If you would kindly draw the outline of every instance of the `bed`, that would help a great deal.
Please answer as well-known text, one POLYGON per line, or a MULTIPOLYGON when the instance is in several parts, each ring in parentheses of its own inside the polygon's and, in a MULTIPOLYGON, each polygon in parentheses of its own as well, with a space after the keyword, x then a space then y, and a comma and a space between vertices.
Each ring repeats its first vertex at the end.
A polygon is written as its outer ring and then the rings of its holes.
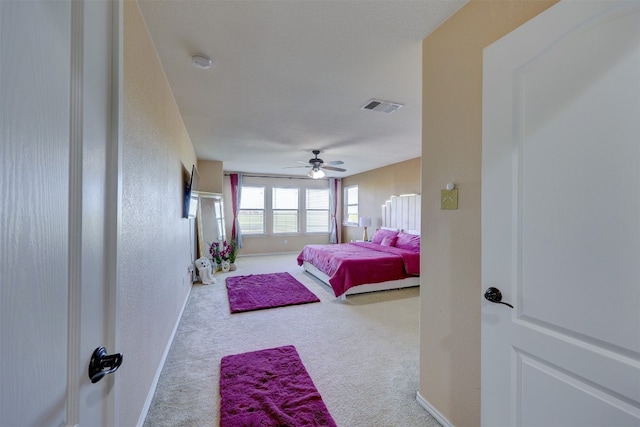
POLYGON ((382 206, 382 220, 383 226, 376 230, 370 242, 355 242, 336 244, 314 245, 306 245, 297 258, 298 263, 306 271, 331 287, 336 297, 345 299, 346 295, 409 287, 420 286, 420 244, 419 219, 420 202, 419 195, 407 195, 405 196, 394 196, 382 206))

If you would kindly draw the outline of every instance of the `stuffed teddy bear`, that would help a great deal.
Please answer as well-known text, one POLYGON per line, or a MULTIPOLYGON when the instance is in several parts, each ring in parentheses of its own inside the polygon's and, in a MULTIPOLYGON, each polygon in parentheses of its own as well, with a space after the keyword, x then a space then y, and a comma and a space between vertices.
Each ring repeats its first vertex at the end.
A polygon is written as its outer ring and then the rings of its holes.
POLYGON ((212 265, 209 259, 205 257, 201 257, 195 261, 195 266, 197 267, 200 278, 203 285, 206 285, 216 283, 216 279, 213 276, 212 265))

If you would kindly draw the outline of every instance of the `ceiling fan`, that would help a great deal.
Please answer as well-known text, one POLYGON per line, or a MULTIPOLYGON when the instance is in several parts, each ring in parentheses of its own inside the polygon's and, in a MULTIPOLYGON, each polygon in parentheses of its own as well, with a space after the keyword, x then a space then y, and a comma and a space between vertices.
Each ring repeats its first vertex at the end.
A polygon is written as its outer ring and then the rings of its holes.
POLYGON ((336 167, 334 165, 341 165, 345 162, 339 160, 337 161, 324 162, 322 159, 318 158, 318 154, 320 154, 320 150, 312 150, 312 153, 316 156, 313 158, 308 160, 307 162, 303 161, 297 161, 306 165, 304 166, 293 166, 288 168, 300 167, 311 168, 308 174, 309 177, 316 179, 324 177, 326 175, 322 169, 341 172, 345 172, 347 169, 336 167))

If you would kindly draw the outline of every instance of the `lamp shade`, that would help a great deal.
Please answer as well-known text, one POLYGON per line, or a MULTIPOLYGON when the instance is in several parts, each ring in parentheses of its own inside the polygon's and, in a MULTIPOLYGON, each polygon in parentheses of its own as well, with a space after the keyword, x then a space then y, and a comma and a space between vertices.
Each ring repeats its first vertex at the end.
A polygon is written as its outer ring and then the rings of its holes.
POLYGON ((371 217, 360 217, 359 220, 359 226, 362 227, 367 227, 371 226, 371 217))

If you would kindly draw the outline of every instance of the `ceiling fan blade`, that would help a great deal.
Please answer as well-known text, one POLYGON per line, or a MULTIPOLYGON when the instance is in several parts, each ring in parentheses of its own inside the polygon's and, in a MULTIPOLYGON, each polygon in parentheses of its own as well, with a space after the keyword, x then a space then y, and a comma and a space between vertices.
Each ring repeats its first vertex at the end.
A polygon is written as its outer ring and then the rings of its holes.
POLYGON ((333 166, 329 166, 325 164, 324 164, 320 166, 320 168, 328 170, 336 171, 341 172, 346 172, 346 169, 334 167, 333 166))
POLYGON ((308 161, 303 161, 297 160, 296 162, 301 164, 305 166, 289 166, 283 167, 283 169, 294 168, 312 168, 316 170, 320 168, 328 170, 336 171, 341 172, 346 172, 346 169, 335 167, 333 165, 341 165, 345 163, 341 160, 331 161, 325 163, 322 159, 318 158, 319 150, 313 150, 312 153, 316 156, 308 161))

